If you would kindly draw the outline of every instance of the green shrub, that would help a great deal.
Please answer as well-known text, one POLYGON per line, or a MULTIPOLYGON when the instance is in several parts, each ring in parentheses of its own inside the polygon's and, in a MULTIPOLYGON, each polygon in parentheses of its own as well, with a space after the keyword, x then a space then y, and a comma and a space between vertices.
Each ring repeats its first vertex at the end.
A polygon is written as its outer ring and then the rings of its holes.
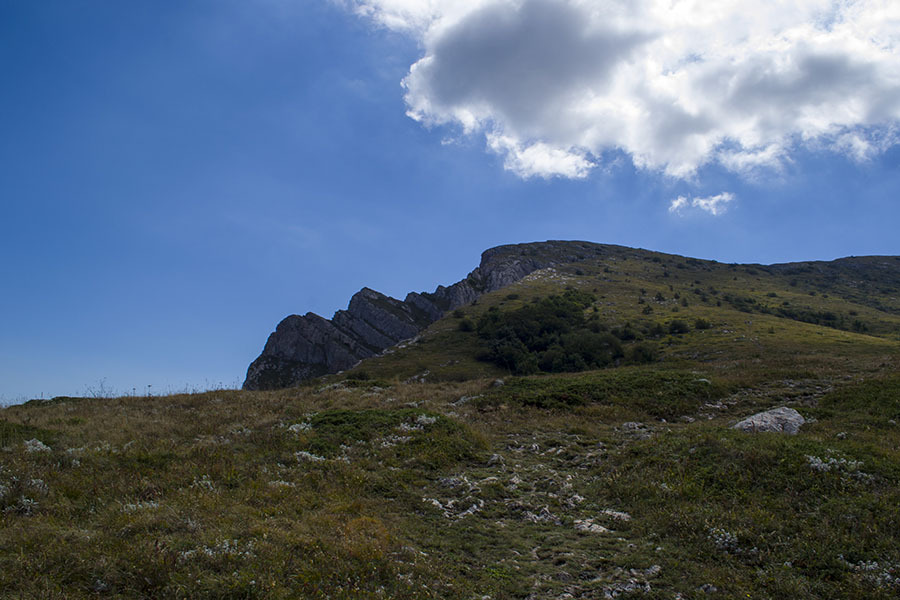
POLYGON ((684 320, 677 319, 670 322, 668 326, 668 330, 670 334, 684 334, 690 332, 690 327, 684 320))
POLYGON ((611 332, 615 337, 622 341, 630 341, 638 339, 638 332, 633 328, 631 324, 627 322, 624 326, 613 329, 611 332))
POLYGON ((697 411, 703 403, 723 396, 727 389, 717 384, 713 384, 690 373, 660 371, 657 367, 628 367, 617 369, 551 377, 512 378, 503 386, 486 394, 479 402, 482 407, 500 403, 511 403, 551 409, 590 404, 600 404, 623 407, 644 413, 646 418, 663 418, 670 419, 697 411))
POLYGON ((625 353, 625 359, 628 364, 644 364, 654 362, 658 359, 658 353, 654 344, 643 342, 639 342, 628 347, 625 353))
POLYGON ((658 338, 666 334, 666 328, 662 324, 658 323, 653 323, 646 331, 646 335, 650 337, 654 337, 658 338))
MULTIPOLYGON (((481 361, 491 362, 519 376, 540 372, 571 372, 601 368, 615 364, 627 356, 622 342, 640 339, 641 335, 629 322, 610 331, 594 313, 589 320, 585 318, 585 311, 595 301, 592 295, 572 289, 561 295, 554 295, 512 311, 490 311, 481 317, 476 328, 481 339, 482 350, 477 357, 481 361)), ((655 357, 655 353, 642 349, 632 351, 633 362, 648 362, 655 357)))
POLYGON ((589 368, 605 367, 624 356, 622 345, 616 337, 608 333, 596 334, 585 331, 580 331, 562 337, 560 345, 550 349, 542 354, 539 363, 542 370, 552 372, 580 371, 589 368))

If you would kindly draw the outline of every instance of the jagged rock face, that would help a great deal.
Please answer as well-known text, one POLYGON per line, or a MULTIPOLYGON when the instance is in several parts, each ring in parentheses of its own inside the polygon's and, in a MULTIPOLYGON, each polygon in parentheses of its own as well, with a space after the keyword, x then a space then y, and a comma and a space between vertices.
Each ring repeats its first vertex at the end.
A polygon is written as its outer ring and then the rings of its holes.
MULTIPOLYGON (((484 292, 494 291, 516 282, 532 272, 550 266, 546 259, 542 260, 535 257, 505 257, 497 252, 498 249, 492 249, 485 252, 483 260, 490 267, 475 269, 483 283, 484 292)), ((564 262, 574 262, 578 258, 571 259, 564 262)))
POLYGON ((358 360, 351 358, 362 350, 357 342, 337 328, 329 321, 311 312, 303 317, 292 315, 283 320, 268 340, 263 354, 277 356, 292 361, 316 364, 326 362, 351 366, 358 360))
POLYGON ((420 311, 429 322, 433 322, 441 318, 443 312, 433 301, 418 293, 414 292, 410 292, 404 301, 404 303, 420 311))
POLYGON ((435 291, 434 295, 440 303, 444 305, 446 310, 452 310, 456 308, 470 304, 480 296, 479 292, 475 290, 469 282, 464 280, 449 287, 439 286, 435 291))
POLYGON ((422 311, 416 307, 386 296, 368 288, 365 288, 353 296, 347 311, 338 311, 331 321, 337 329, 346 332, 366 346, 376 352, 391 346, 404 339, 414 337, 422 327, 416 323, 422 320, 416 313, 422 311))
POLYGON ((472 271, 467 278, 448 287, 440 286, 432 294, 411 292, 403 302, 364 287, 352 297, 347 310, 337 311, 331 321, 309 312, 304 316, 292 315, 284 319, 270 336, 261 355, 249 367, 243 388, 249 390, 275 389, 293 386, 307 379, 348 369, 365 359, 375 355, 399 342, 413 337, 448 311, 470 304, 484 293, 494 291, 516 282, 532 272, 552 265, 583 260, 585 251, 593 251, 601 247, 578 242, 542 242, 542 243, 502 246, 485 251, 479 267, 472 271))
POLYGON ((361 360, 375 355, 402 340, 413 337, 423 328, 441 316, 441 311, 422 295, 413 302, 402 302, 366 288, 353 296, 347 310, 338 311, 330 321, 312 313, 302 316, 292 315, 283 320, 269 337, 263 352, 250 366, 243 387, 249 390, 272 389, 289 387, 310 378, 351 368, 361 360))
POLYGON ((313 313, 308 313, 304 316, 292 315, 284 319, 269 337, 262 354, 249 367, 243 388, 248 390, 276 389, 295 385, 301 381, 328 373, 350 368, 362 359, 376 354, 376 352, 336 327, 329 321, 313 313))

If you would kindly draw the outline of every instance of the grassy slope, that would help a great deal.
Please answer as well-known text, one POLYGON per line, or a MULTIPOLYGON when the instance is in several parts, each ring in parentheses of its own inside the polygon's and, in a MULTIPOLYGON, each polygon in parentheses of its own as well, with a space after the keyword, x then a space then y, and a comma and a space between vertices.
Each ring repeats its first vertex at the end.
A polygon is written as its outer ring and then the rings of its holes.
POLYGON ((719 597, 789 598, 892 598, 900 588, 900 393, 897 295, 892 282, 779 271, 692 262, 664 255, 619 249, 484 297, 465 311, 472 318, 492 306, 513 307, 572 285, 598 291, 598 315, 612 325, 704 317, 713 327, 657 340, 664 357, 659 364, 563 375, 512 378, 470 357, 478 348, 476 334, 460 332, 455 317, 436 322, 419 342, 361 366, 373 380, 343 382, 340 375, 302 388, 272 392, 222 392, 155 398, 71 399, 6 408, 0 414, 0 596, 33 598, 125 597, 242 598, 511 598, 606 597, 691 598, 713 585, 719 597), (739 434, 729 426, 754 411, 786 404, 812 419, 797 436, 739 434), (845 315, 867 323, 867 335, 760 314, 758 306, 785 303, 811 311, 845 315), (726 294, 757 299, 750 314, 721 299, 726 294), (28 452, 25 442, 34 438, 49 447, 28 452), (424 383, 401 383, 428 370, 424 383))
MULTIPOLYGON (((886 276, 884 285, 871 282, 871 270, 841 269, 836 274, 826 267, 811 268, 804 262, 793 268, 727 265, 650 252, 612 247, 616 250, 570 265, 534 273, 521 282, 484 296, 462 313, 473 322, 489 308, 515 309, 538 297, 562 292, 567 285, 596 294, 599 319, 610 326, 664 324, 678 318, 692 325, 699 317, 709 321, 713 328, 658 340, 666 362, 697 361, 728 365, 735 359, 744 362, 766 355, 768 363, 789 365, 803 356, 813 359, 818 355, 833 361, 844 355, 891 353, 900 337, 900 280, 886 276), (794 312, 797 316, 831 314, 837 317, 830 328, 776 315, 778 309, 794 312), (863 325, 865 332, 852 331, 855 320, 863 325), (869 306, 877 303, 883 310, 869 306)), ((373 376, 407 378, 427 372, 431 381, 456 381, 476 377, 503 376, 503 371, 474 359, 479 347, 476 333, 459 331, 460 318, 448 317, 433 324, 414 342, 389 351, 386 355, 365 361, 357 370, 373 376)), ((878 262, 897 263, 892 257, 878 262)), ((892 273, 900 273, 900 267, 893 267, 892 273)), ((858 259, 864 266, 870 259, 858 259)))

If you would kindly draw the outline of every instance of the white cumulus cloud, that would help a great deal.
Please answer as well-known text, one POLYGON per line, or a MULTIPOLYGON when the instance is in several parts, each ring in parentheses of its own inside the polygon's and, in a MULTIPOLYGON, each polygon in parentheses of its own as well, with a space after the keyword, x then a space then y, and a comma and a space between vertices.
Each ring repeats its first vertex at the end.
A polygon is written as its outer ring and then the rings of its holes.
POLYGON ((686 208, 691 207, 707 212, 714 216, 718 216, 722 214, 726 211, 726 206, 735 199, 734 193, 724 192, 713 196, 697 198, 688 198, 684 196, 680 196, 670 202, 669 213, 682 214, 686 208))
POLYGON ((583 178, 588 175, 593 165, 579 150, 566 150, 541 142, 532 143, 524 147, 517 139, 495 133, 487 133, 487 144, 490 149, 505 156, 504 164, 505 168, 526 179, 533 176, 547 177, 562 176, 572 178, 583 178))
POLYGON ((366 19, 416 38, 423 51, 403 81, 409 116, 426 125, 455 125, 468 134, 484 135, 488 149, 503 156, 506 168, 524 177, 583 177, 615 152, 626 152, 638 167, 690 179, 703 164, 719 164, 736 173, 781 166, 799 145, 811 145, 865 160, 897 142, 896 126, 900 119, 900 3, 896 0, 763 0, 751 6, 737 0, 702 2, 698 0, 338 0, 366 19))

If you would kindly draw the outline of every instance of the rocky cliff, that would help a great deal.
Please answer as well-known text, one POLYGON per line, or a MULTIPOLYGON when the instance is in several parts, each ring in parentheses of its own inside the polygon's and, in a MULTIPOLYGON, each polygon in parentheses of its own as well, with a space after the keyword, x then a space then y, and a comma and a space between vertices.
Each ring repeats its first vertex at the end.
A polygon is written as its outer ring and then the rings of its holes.
POLYGON ((500 246, 484 251, 480 265, 463 280, 447 287, 440 286, 432 293, 409 293, 402 302, 365 287, 352 297, 347 310, 338 311, 330 321, 311 312, 303 316, 292 315, 284 319, 270 335, 262 353, 249 367, 243 388, 247 390, 275 389, 293 386, 307 379, 351 368, 361 360, 374 356, 403 340, 411 338, 448 311, 471 303, 482 294, 499 289, 517 281, 536 270, 559 264, 577 262, 612 247, 582 242, 549 242, 500 246))

